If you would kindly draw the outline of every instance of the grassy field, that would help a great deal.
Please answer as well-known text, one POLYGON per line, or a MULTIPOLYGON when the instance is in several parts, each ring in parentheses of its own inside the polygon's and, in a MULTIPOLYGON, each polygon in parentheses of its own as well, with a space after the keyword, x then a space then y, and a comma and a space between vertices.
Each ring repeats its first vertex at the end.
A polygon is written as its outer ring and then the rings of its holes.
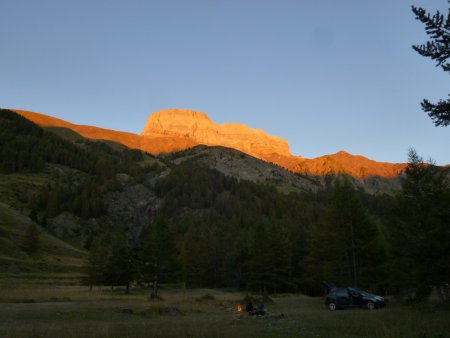
POLYGON ((41 275, 37 274, 20 279, 12 275, 0 275, 0 337, 194 337, 416 337, 420 338, 431 337, 439 338, 450 337, 450 311, 437 308, 431 305, 413 308, 391 303, 386 309, 370 311, 359 309, 344 310, 331 312, 324 308, 322 298, 312 298, 300 295, 285 295, 273 296, 274 304, 267 304, 267 310, 275 316, 267 318, 255 318, 237 314, 234 310, 237 304, 242 303, 245 294, 231 291, 201 289, 197 290, 162 289, 162 301, 148 301, 145 291, 133 290, 130 295, 125 295, 120 289, 113 293, 107 288, 95 288, 91 293, 86 286, 70 285, 76 283, 78 276, 67 274, 41 275))
MULTIPOLYGON (((428 304, 412 307, 399 304, 392 301, 386 309, 372 311, 357 309, 331 312, 325 309, 322 298, 312 298, 301 295, 273 295, 274 304, 267 304, 267 310, 272 315, 265 318, 254 318, 234 311, 238 304, 244 305, 245 293, 233 291, 200 289, 184 291, 178 287, 161 289, 162 301, 148 301, 146 291, 132 289, 131 295, 125 295, 122 289, 112 292, 107 288, 96 288, 90 293, 88 287, 80 285, 87 252, 63 241, 41 229, 39 251, 32 254, 26 251, 23 244, 27 227, 32 221, 6 204, 0 202, 0 337, 190 337, 194 338, 209 337, 357 337, 385 337, 450 338, 450 311, 428 304)), ((0 175, 0 193, 11 188, 1 184, 0 175)), ((22 176, 17 176, 16 180, 22 180, 22 176)))

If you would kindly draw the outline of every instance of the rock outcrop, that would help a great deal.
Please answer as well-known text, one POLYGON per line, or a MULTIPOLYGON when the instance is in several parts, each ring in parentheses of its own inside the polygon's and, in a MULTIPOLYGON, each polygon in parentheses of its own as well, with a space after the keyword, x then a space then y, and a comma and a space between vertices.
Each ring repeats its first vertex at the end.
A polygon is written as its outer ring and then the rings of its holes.
POLYGON ((132 224, 132 227, 129 227, 127 233, 128 239, 134 244, 138 243, 142 231, 147 225, 152 223, 156 214, 156 209, 159 202, 157 197, 151 189, 142 184, 129 184, 132 182, 124 182, 122 189, 120 190, 108 193, 105 198, 105 202, 108 214, 116 223, 123 224, 132 224))
POLYGON ((233 148, 258 158, 263 158, 267 155, 274 154, 278 154, 290 157, 289 146, 286 140, 270 135, 259 129, 252 129, 242 124, 225 124, 219 125, 214 122, 205 114, 201 112, 195 112, 191 110, 171 109, 157 112, 150 115, 140 136, 153 138, 162 135, 191 139, 198 144, 202 144, 212 146, 223 146, 233 148))

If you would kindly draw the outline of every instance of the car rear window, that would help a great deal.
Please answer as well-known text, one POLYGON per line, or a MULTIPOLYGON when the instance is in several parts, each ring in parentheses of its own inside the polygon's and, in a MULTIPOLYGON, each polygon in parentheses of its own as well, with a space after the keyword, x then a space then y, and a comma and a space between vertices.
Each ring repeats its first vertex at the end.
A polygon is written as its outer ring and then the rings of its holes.
POLYGON ((348 293, 347 289, 343 288, 339 288, 341 289, 337 289, 336 292, 337 296, 342 297, 348 297, 348 293))

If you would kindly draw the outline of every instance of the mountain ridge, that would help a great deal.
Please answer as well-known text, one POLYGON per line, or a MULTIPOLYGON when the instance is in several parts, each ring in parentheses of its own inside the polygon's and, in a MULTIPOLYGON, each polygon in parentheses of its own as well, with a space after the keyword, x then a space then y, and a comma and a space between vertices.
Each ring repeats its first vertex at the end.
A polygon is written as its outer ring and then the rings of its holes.
POLYGON ((274 163, 294 172, 310 175, 348 174, 358 179, 374 177, 394 178, 400 175, 407 164, 401 163, 378 162, 360 155, 354 155, 342 150, 334 154, 326 155, 311 159, 290 154, 288 142, 281 138, 267 134, 262 130, 249 128, 245 125, 228 123, 219 125, 212 121, 205 113, 179 109, 168 109, 150 114, 140 135, 131 133, 90 126, 74 124, 48 115, 22 110, 12 110, 29 120, 45 127, 62 127, 70 129, 85 137, 93 139, 109 140, 120 143, 130 148, 140 149, 154 155, 184 150, 203 144, 209 146, 223 146, 235 149, 265 161, 274 163))

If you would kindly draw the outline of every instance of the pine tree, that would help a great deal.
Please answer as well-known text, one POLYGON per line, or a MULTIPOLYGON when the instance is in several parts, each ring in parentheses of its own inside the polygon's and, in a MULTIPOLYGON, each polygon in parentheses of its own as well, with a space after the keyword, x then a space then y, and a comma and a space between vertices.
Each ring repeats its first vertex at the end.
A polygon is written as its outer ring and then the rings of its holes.
MULTIPOLYGON (((419 45, 414 45, 413 49, 421 55, 430 58, 436 62, 436 65, 441 67, 446 72, 450 72, 450 64, 448 61, 450 57, 450 7, 446 18, 438 10, 432 17, 425 9, 412 6, 412 10, 418 20, 425 24, 425 29, 431 40, 425 44, 419 45)), ((434 104, 425 99, 424 99, 421 104, 423 110, 428 113, 428 114, 435 124, 437 126, 448 126, 450 123, 450 99, 444 100, 440 100, 438 103, 434 104)))
POLYGON ((227 262, 226 247, 225 249, 226 241, 225 234, 218 229, 211 229, 206 223, 199 223, 196 227, 189 230, 185 238, 185 243, 183 253, 183 259, 186 277, 186 281, 189 286, 203 287, 207 286, 212 287, 223 287, 228 279, 225 270, 227 262))
POLYGON ((99 239, 93 241, 91 245, 90 250, 89 257, 85 267, 86 275, 86 282, 90 287, 91 292, 94 285, 100 285, 104 284, 106 272, 108 260, 108 253, 110 249, 111 243, 111 237, 106 235, 99 239))
POLYGON ((428 296, 431 291, 431 287, 435 287, 438 291, 442 301, 449 301, 448 284, 450 276, 450 183, 444 169, 437 167, 430 163, 426 163, 412 148, 409 152, 409 163, 405 171, 405 175, 402 181, 402 190, 399 196, 395 220, 390 227, 390 237, 394 262, 394 282, 404 289, 416 289, 415 298, 419 300, 428 296))
POLYGON ((176 247, 174 238, 168 226, 167 222, 163 219, 158 219, 147 228, 142 241, 142 249, 140 255, 144 282, 153 284, 152 298, 158 299, 159 283, 173 282, 176 281, 180 274, 179 253, 176 247))
POLYGON ((113 290, 114 286, 126 285, 126 293, 129 293, 129 287, 135 276, 135 264, 129 248, 128 241, 125 235, 125 231, 122 227, 118 227, 112 235, 105 266, 104 280, 105 284, 110 285, 113 290))
POLYGON ((290 275, 292 271, 290 244, 285 230, 282 224, 272 224, 267 225, 259 224, 255 230, 247 264, 248 270, 248 276, 247 283, 250 288, 255 290, 272 292, 285 291, 291 289, 290 275))
POLYGON ((305 260, 306 277, 311 284, 318 285, 323 279, 342 286, 352 285, 356 287, 376 287, 384 278, 384 263, 386 256, 386 249, 382 242, 378 228, 370 217, 357 196, 355 191, 348 181, 340 182, 334 187, 332 199, 326 210, 324 218, 313 230, 309 253, 305 260))

